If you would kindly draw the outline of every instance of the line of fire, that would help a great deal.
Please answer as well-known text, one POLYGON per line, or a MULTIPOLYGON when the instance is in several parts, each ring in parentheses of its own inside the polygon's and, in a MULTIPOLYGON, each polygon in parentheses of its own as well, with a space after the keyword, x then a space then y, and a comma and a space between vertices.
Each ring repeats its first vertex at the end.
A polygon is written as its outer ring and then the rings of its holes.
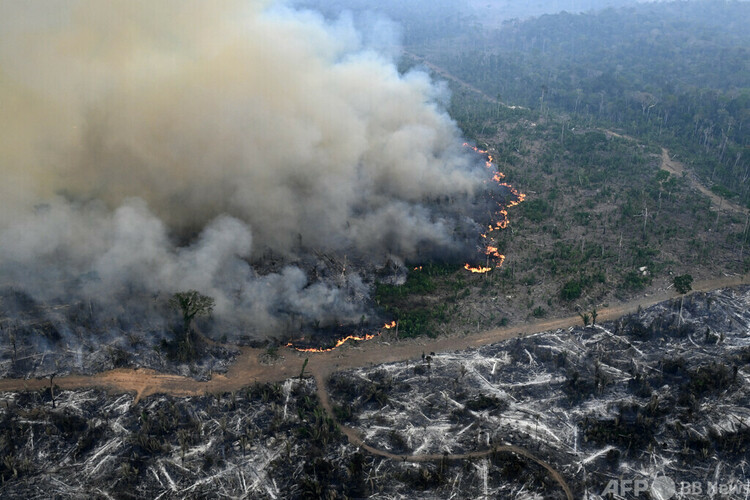
POLYGON ((491 271, 502 266, 505 260, 505 255, 500 254, 492 233, 506 228, 509 224, 508 213, 508 209, 519 204, 525 200, 526 195, 520 192, 504 181, 505 175, 496 169, 493 157, 488 151, 473 147, 466 143, 463 146, 470 147, 476 152, 486 156, 485 166, 493 173, 491 180, 501 186, 507 188, 514 197, 506 204, 498 203, 499 208, 495 215, 496 220, 489 224, 486 232, 482 233, 481 236, 485 241, 486 245, 483 251, 488 258, 484 266, 473 266, 469 263, 464 264, 464 269, 472 273, 483 274, 491 271))
MULTIPOLYGON (((480 234, 485 244, 483 252, 486 256, 485 265, 473 266, 469 263, 464 263, 464 269, 474 274, 484 274, 502 266, 507 256, 500 253, 493 234, 509 226, 508 209, 522 203, 527 196, 504 181, 505 175, 497 169, 492 155, 486 150, 464 143, 464 147, 469 147, 477 153, 485 156, 485 167, 493 173, 490 181, 495 183, 500 187, 506 188, 511 193, 511 199, 503 203, 497 202, 498 209, 494 214, 492 222, 487 226, 487 230, 480 234)), ((350 341, 367 341, 381 335, 383 331, 397 328, 397 321, 394 320, 384 325, 375 333, 351 334, 339 339, 330 347, 301 347, 292 342, 287 343, 286 346, 300 352, 327 352, 332 351, 350 341)), ((422 270, 422 265, 412 268, 416 271, 422 270)))

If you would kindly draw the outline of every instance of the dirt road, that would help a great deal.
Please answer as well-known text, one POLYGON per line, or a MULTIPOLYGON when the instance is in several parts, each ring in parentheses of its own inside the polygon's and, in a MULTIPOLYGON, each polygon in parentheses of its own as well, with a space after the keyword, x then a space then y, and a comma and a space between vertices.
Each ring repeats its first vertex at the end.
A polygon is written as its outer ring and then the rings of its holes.
MULTIPOLYGON (((158 393, 170 394, 176 396, 187 396, 236 390, 255 382, 277 382, 299 375, 305 359, 310 358, 306 370, 322 382, 333 372, 342 370, 390 362, 397 362, 421 358, 423 352, 444 352, 474 348, 519 336, 551 330, 568 328, 580 324, 580 317, 576 315, 560 318, 537 321, 461 336, 388 342, 378 339, 321 353, 301 353, 288 348, 279 349, 282 360, 272 365, 262 364, 259 359, 264 350, 242 347, 241 353, 226 374, 216 374, 208 381, 203 382, 177 375, 165 374, 145 369, 117 369, 90 376, 71 375, 54 379, 54 383, 62 389, 73 389, 99 387, 115 392, 135 392, 139 398, 158 393)), ((598 321, 611 320, 675 296, 675 291, 663 289, 652 295, 639 297, 626 302, 598 310, 598 321)), ((1 379, 0 386, 1 391, 36 390, 49 386, 49 379, 1 379)), ((750 276, 725 277, 693 283, 695 291, 704 291, 750 283, 750 276)))
POLYGON ((432 73, 438 75, 446 80, 450 80, 472 92, 477 94, 494 104, 498 104, 509 109, 529 109, 522 106, 512 105, 508 105, 489 95, 475 86, 463 80, 451 73, 447 70, 428 61, 423 57, 408 51, 404 51, 404 54, 410 57, 423 66, 427 67, 432 73))
MULTIPOLYGON (((72 375, 55 379, 54 384, 63 389, 75 389, 99 387, 115 392, 136 392, 136 401, 148 395, 162 393, 180 397, 237 390, 255 382, 277 382, 299 375, 307 358, 307 370, 316 380, 319 398, 323 407, 332 418, 334 414, 326 388, 326 382, 331 373, 341 370, 389 362, 403 361, 420 358, 423 352, 443 352, 477 347, 528 334, 571 327, 581 323, 578 315, 560 318, 495 329, 461 337, 446 337, 437 339, 402 341, 391 343, 378 339, 353 347, 345 347, 323 353, 300 353, 288 348, 281 349, 282 359, 274 365, 264 365, 259 361, 264 351, 259 349, 242 348, 241 354, 225 375, 216 374, 209 381, 203 382, 181 376, 165 374, 143 369, 118 369, 91 376, 72 375)), ((486 457, 496 452, 514 453, 538 464, 547 470, 569 499, 573 499, 572 491, 562 475, 550 465, 527 450, 513 445, 498 445, 486 450, 454 455, 398 455, 372 447, 364 442, 357 430, 338 424, 351 443, 375 455, 390 459, 414 462, 428 462, 445 459, 454 460, 486 457)), ((598 310, 598 321, 607 321, 666 300, 676 294, 665 288, 654 294, 598 310)), ((1 391, 36 390, 49 387, 50 379, 1 379, 0 386, 1 391)), ((750 283, 749 276, 733 276, 695 283, 694 291, 704 291, 750 283)))
MULTIPOLYGON (((671 158, 667 149, 662 147, 661 168, 680 177, 685 174, 691 185, 697 190, 711 199, 712 203, 712 208, 719 211, 723 209, 748 216, 749 210, 716 194, 702 184, 694 174, 685 168, 683 164, 671 158)), ((499 101, 475 86, 461 79, 447 70, 428 61, 425 58, 404 50, 404 53, 428 68, 434 73, 445 79, 450 80, 494 104, 499 104, 510 109, 527 109, 520 106, 511 106, 499 101)), ((608 136, 612 136, 638 142, 636 138, 605 129, 600 129, 608 136)))
POLYGON ((670 157, 669 152, 666 148, 662 148, 661 168, 680 177, 687 173, 687 178, 693 187, 703 194, 710 198, 714 209, 722 210, 723 209, 744 215, 748 215, 748 209, 721 197, 704 186, 693 174, 686 171, 684 165, 670 157))
MULTIPOLYGON (((671 158, 668 149, 661 147, 661 163, 660 168, 679 177, 685 176, 690 183, 692 187, 709 198, 712 203, 712 209, 721 211, 723 209, 744 215, 748 214, 749 210, 716 194, 702 184, 694 174, 685 168, 683 164, 671 158)), ((609 130, 601 129, 607 136, 612 136, 629 140, 636 141, 638 140, 628 135, 619 134, 609 130)))

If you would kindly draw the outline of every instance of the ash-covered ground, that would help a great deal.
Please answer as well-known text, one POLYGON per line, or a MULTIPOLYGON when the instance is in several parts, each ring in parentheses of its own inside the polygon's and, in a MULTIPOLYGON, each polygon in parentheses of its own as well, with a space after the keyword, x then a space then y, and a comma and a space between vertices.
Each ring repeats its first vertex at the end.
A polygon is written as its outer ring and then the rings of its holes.
POLYGON ((471 462, 444 460, 419 465, 372 456, 350 444, 317 402, 314 380, 295 380, 273 385, 253 385, 242 391, 191 398, 150 397, 136 403, 130 395, 109 395, 98 390, 81 391, 9 393, 0 395, 0 478, 0 496, 4 498, 108 498, 139 499, 196 498, 309 499, 360 498, 448 498, 458 493, 461 498, 478 498, 497 483, 515 484, 515 489, 526 489, 521 482, 550 483, 545 470, 511 454, 499 454, 471 462), (489 475, 499 466, 502 475, 489 475))
MULTIPOLYGON (((468 352, 425 354, 424 360, 359 369, 334 375, 329 386, 338 417, 362 432, 367 444, 396 453, 461 453, 485 449, 494 444, 508 443, 524 447, 550 463, 568 480, 578 498, 600 499, 611 479, 652 481, 659 475, 673 479, 679 491, 681 482, 701 483, 703 492, 686 488, 684 498, 703 498, 711 485, 726 485, 736 490, 718 498, 745 498, 750 442, 750 287, 742 287, 674 299, 618 321, 519 338, 468 352)), ((528 485, 510 485, 502 481, 502 466, 489 468, 488 496, 523 498, 528 485)))
POLYGON ((0 495, 4 498, 224 498, 494 498, 531 499, 564 498, 564 492, 548 471, 531 459, 507 451, 461 460, 452 455, 484 450, 503 443, 517 444, 562 474, 577 498, 658 498, 652 493, 603 495, 611 480, 648 480, 665 476, 676 482, 701 483, 702 492, 690 488, 677 498, 705 498, 710 485, 727 485, 736 489, 712 498, 744 498, 750 430, 750 286, 680 297, 611 323, 532 335, 461 353, 426 353, 423 360, 370 367, 334 374, 328 385, 336 419, 360 431, 367 445, 397 454, 432 454, 439 458, 417 464, 372 454, 349 443, 317 400, 315 381, 296 379, 273 385, 253 385, 236 392, 188 398, 152 396, 136 402, 131 395, 108 394, 99 390, 5 393, 0 396, 0 495))
POLYGON ((130 395, 113 396, 96 390, 81 392, 64 391, 54 395, 54 405, 50 391, 2 394, 2 484, 0 494, 5 498, 225 498, 283 498, 298 493, 304 496, 319 486, 312 478, 320 470, 321 483, 341 483, 346 456, 345 441, 317 405, 312 381, 289 381, 282 385, 256 385, 240 392, 179 399, 161 396, 149 398, 135 403, 130 395), (337 457, 336 467, 326 465, 325 474, 319 461, 327 456, 337 457))

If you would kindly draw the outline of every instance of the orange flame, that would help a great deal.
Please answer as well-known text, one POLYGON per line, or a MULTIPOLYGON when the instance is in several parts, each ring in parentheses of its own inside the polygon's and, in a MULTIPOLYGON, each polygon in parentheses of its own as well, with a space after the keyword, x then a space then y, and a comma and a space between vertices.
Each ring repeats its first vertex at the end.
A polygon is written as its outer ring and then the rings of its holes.
POLYGON ((467 262, 464 266, 465 269, 473 273, 477 273, 480 274, 486 273, 492 270, 492 268, 490 267, 472 267, 467 262))
MULTIPOLYGON (((476 152, 487 156, 486 167, 494 170, 492 180, 500 186, 506 187, 515 198, 504 205, 499 204, 500 208, 496 214, 499 217, 497 221, 489 225, 487 231, 481 234, 482 239, 489 239, 488 235, 496 230, 508 228, 509 221, 507 209, 517 205, 525 200, 526 195, 520 192, 502 179, 506 178, 503 173, 493 169, 494 158, 486 151, 474 146, 464 143, 464 147, 469 147, 476 152)), ((502 266, 505 260, 505 255, 499 253, 499 249, 493 244, 488 244, 485 249, 485 254, 494 259, 494 267, 497 268, 502 266)), ((490 271, 494 268, 482 266, 474 267, 467 263, 464 268, 470 272, 482 274, 490 271)))
MULTIPOLYGON (((365 341, 370 340, 380 335, 380 332, 375 334, 365 334, 364 336, 350 335, 341 339, 337 340, 334 346, 329 348, 305 348, 295 347, 292 342, 287 343, 286 346, 300 352, 308 352, 312 353, 329 352, 341 346, 350 340, 361 341, 365 341)), ((396 327, 396 321, 384 324, 383 329, 390 329, 396 327)))
POLYGON ((299 348, 294 346, 291 342, 286 345, 300 352, 327 352, 332 351, 345 343, 350 340, 358 340, 356 341, 370 340, 376 337, 376 334, 366 334, 363 336, 350 335, 337 341, 333 347, 327 348, 299 348))

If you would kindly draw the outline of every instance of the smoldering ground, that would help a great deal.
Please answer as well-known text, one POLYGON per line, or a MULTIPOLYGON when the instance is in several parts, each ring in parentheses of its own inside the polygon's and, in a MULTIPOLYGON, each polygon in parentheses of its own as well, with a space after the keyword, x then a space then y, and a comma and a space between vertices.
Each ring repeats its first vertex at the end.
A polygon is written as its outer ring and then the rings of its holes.
POLYGON ((85 301, 104 318, 138 307, 140 322, 160 323, 143 301, 163 299, 178 290, 195 289, 216 299, 215 320, 229 336, 239 332, 258 339, 309 322, 328 324, 357 321, 371 312, 367 305, 372 270, 387 263, 461 255, 474 247, 476 202, 487 174, 473 154, 461 146, 460 132, 445 111, 448 91, 422 71, 398 72, 393 56, 397 30, 384 19, 369 23, 367 31, 358 30, 351 15, 329 22, 316 13, 267 2, 135 1, 66 0, 49 5, 30 2, 0 3, 0 160, 4 181, 0 187, 0 283, 48 305, 85 301), (341 266, 331 266, 322 256, 332 256, 341 266))

